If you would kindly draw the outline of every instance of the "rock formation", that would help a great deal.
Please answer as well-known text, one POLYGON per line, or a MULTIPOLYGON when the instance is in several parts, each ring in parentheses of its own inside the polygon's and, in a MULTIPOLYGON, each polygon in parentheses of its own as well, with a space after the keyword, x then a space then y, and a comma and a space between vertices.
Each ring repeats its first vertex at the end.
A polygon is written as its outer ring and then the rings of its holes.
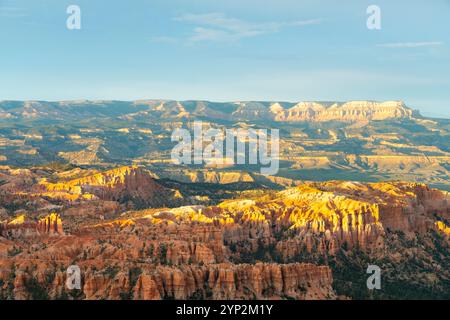
POLYGON ((400 182, 368 183, 331 181, 322 183, 308 183, 278 192, 269 197, 225 201, 216 206, 190 206, 168 209, 152 209, 130 212, 119 218, 69 227, 71 233, 61 237, 48 237, 62 232, 59 215, 53 214, 33 223, 20 216, 2 225, 4 238, 0 238, 0 298, 34 299, 43 295, 48 298, 105 299, 250 299, 258 298, 331 299, 352 294, 347 285, 339 285, 347 281, 365 289, 365 281, 354 280, 365 277, 366 264, 372 262, 382 264, 386 281, 398 281, 398 272, 389 269, 392 264, 420 288, 412 292, 442 296, 448 294, 447 282, 450 278, 448 270, 450 194, 421 184, 400 182), (83 273, 82 290, 74 293, 64 287, 67 266, 77 263, 83 273), (413 267, 410 261, 420 259, 423 266, 419 269, 413 267), (366 257, 360 271, 358 261, 366 257), (353 269, 350 280, 345 275, 353 269), (426 278, 417 276, 428 271, 426 278), (30 233, 15 230, 35 230, 30 233), (357 251, 356 259, 351 257, 357 251))
POLYGON ((64 234, 64 232, 62 226, 62 221, 59 215, 55 213, 51 213, 51 214, 43 218, 38 221, 37 229, 40 233, 51 234, 64 234))
POLYGON ((328 121, 352 121, 350 122, 373 120, 383 120, 391 118, 411 118, 413 115, 413 111, 405 106, 404 102, 396 101, 388 101, 383 103, 367 101, 353 101, 345 103, 335 103, 330 106, 315 102, 301 102, 288 109, 280 108, 279 103, 276 108, 271 108, 275 121, 286 121, 290 122, 307 121, 321 122, 328 121))
POLYGON ((30 236, 45 235, 63 235, 64 233, 62 225, 62 221, 59 215, 60 214, 52 213, 36 221, 25 216, 26 215, 21 215, 9 221, 0 222, 0 235, 7 238, 18 238, 30 236))
POLYGON ((70 195, 77 195, 76 199, 80 198, 79 196, 86 198, 96 197, 103 200, 110 200, 122 202, 132 201, 141 206, 159 207, 171 204, 173 205, 182 200, 182 195, 173 190, 168 189, 156 182, 152 173, 142 168, 135 166, 127 166, 99 173, 88 176, 67 181, 55 183, 51 183, 44 179, 40 182, 40 186, 46 191, 51 192, 55 195, 59 194, 63 197, 70 198, 70 195))

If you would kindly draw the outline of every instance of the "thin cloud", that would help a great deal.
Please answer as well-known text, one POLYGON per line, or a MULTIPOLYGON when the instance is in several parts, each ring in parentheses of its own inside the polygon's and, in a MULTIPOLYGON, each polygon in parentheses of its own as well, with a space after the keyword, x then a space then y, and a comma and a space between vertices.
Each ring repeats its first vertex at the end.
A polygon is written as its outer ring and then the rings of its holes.
POLYGON ((0 15, 1 17, 10 18, 24 17, 28 15, 23 8, 15 7, 1 7, 0 5, 0 15))
POLYGON ((159 36, 157 37, 152 37, 151 40, 153 42, 159 43, 172 44, 179 42, 179 39, 175 38, 176 37, 163 36, 159 36))
POLYGON ((221 42, 228 41, 237 41, 241 39, 253 37, 280 32, 284 28, 299 27, 321 23, 322 19, 315 19, 287 22, 271 22, 257 23, 229 17, 222 13, 209 13, 205 14, 185 14, 174 18, 175 21, 193 24, 195 25, 190 36, 186 39, 190 42, 211 41, 221 42))
POLYGON ((444 45, 444 42, 438 41, 433 41, 431 42, 406 42, 390 43, 386 43, 377 45, 378 47, 393 48, 409 48, 428 47, 440 46, 444 45))

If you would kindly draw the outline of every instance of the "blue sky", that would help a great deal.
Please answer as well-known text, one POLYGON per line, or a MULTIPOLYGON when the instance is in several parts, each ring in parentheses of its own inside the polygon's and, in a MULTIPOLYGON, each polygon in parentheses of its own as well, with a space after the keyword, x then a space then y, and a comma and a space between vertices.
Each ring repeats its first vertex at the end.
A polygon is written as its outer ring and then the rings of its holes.
POLYGON ((128 100, 149 98, 186 99, 200 99, 217 101, 256 100, 294 101, 309 100, 343 101, 350 100, 403 100, 410 106, 430 115, 450 116, 450 0, 417 1, 387 0, 324 1, 310 0, 222 0, 144 0, 122 1, 90 0, 0 0, 0 99, 31 100, 113 99, 128 100), (66 9, 71 3, 81 7, 81 30, 67 30, 66 25, 66 9), (371 3, 381 7, 381 30, 370 30, 366 28, 367 8, 371 3))

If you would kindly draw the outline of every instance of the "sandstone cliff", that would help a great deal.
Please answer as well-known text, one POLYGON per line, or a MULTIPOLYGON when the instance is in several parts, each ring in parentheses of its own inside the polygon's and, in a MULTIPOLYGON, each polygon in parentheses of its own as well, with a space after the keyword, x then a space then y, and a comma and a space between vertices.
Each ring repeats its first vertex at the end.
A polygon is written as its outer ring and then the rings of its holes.
POLYGON ((19 238, 24 236, 47 235, 63 235, 64 231, 62 225, 62 221, 59 214, 52 213, 36 221, 28 218, 24 215, 21 215, 9 221, 0 222, 0 235, 7 238, 19 238))
POLYGON ((335 103, 330 106, 315 102, 301 102, 288 109, 284 109, 280 105, 272 106, 271 111, 275 120, 280 121, 296 122, 301 121, 315 121, 319 122, 328 121, 352 121, 383 120, 391 118, 412 118, 413 114, 412 110, 405 106, 404 102, 396 101, 379 102, 363 101, 353 101, 345 103, 335 103))
POLYGON ((171 204, 182 203, 182 195, 177 191, 166 188, 155 181, 155 176, 150 172, 142 168, 135 166, 127 167, 127 166, 67 181, 55 183, 50 183, 44 178, 39 184, 42 189, 48 192, 53 193, 53 197, 59 196, 71 199, 74 195, 75 199, 84 198, 88 199, 94 197, 104 200, 110 200, 122 202, 132 201, 139 206, 159 207, 171 204))

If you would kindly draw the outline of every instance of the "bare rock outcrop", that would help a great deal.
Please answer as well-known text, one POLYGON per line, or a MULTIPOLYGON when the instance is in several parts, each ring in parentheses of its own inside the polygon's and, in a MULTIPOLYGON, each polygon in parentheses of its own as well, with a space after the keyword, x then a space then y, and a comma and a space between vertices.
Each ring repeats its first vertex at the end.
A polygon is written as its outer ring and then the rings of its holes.
POLYGON ((62 220, 59 214, 55 213, 52 213, 36 221, 25 216, 26 215, 21 215, 9 221, 4 221, 0 223, 0 235, 7 238, 18 238, 31 236, 44 235, 64 235, 64 232, 62 224, 62 220))
POLYGON ((59 215, 55 213, 51 213, 51 214, 43 218, 38 221, 37 229, 40 233, 51 234, 64 234, 63 228, 62 225, 62 221, 59 215))
POLYGON ((292 122, 307 121, 323 122, 324 121, 352 121, 383 120, 391 118, 412 118, 413 114, 413 110, 407 108, 403 102, 399 101, 376 102, 368 101, 351 101, 344 103, 335 103, 330 106, 317 102, 301 102, 288 109, 284 109, 278 104, 276 107, 272 105, 271 111, 275 120, 292 122))
POLYGON ((155 180, 155 176, 149 171, 137 166, 126 166, 115 169, 72 180, 55 183, 51 183, 44 179, 40 182, 40 188, 46 191, 63 195, 68 194, 67 199, 72 195, 80 195, 87 199, 94 197, 104 200, 110 200, 122 202, 132 201, 139 206, 160 207, 171 204, 182 203, 182 195, 174 190, 164 187, 155 180))

